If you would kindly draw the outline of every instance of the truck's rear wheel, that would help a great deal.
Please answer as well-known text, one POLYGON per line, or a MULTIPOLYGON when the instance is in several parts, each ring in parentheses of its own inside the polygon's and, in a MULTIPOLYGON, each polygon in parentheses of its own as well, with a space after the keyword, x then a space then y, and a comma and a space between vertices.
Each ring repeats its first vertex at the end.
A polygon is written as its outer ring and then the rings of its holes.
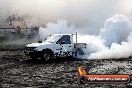
POLYGON ((45 59, 43 60, 48 61, 51 57, 51 56, 50 52, 45 52, 47 51, 43 52, 43 53, 42 57, 43 55, 42 59, 45 59))

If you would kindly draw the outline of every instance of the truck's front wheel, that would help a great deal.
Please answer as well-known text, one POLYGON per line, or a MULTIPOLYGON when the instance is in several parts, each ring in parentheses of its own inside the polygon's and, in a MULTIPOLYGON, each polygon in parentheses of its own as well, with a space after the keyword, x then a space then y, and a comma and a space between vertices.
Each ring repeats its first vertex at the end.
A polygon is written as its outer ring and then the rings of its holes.
POLYGON ((42 57, 43 60, 47 61, 51 58, 51 54, 48 52, 44 51, 42 57))

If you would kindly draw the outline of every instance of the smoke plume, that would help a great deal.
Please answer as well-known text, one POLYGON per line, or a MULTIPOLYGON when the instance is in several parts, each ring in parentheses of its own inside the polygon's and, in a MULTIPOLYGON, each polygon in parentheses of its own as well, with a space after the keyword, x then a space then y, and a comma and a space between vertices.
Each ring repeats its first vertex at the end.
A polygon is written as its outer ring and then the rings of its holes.
MULTIPOLYGON (((85 34, 96 35, 101 31, 98 29, 102 27, 105 20, 106 19, 117 13, 121 13, 125 11, 124 10, 126 11, 126 7, 128 11, 131 11, 127 8, 128 4, 123 5, 125 4, 123 3, 130 1, 128 0, 123 1, 121 0, 100 0, 102 1, 94 0, 25 0, 27 1, 19 0, 0 0, 0 1, 4 3, 5 8, 11 13, 9 14, 14 14, 16 15, 25 17, 28 24, 36 25, 40 25, 44 24, 45 25, 49 22, 55 22, 58 20, 68 20, 66 21, 70 24, 74 24, 77 27, 83 29, 79 31, 82 32, 85 34)), ((3 8, 3 5, 0 6, 0 7, 2 6, 3 8)))
POLYGON ((127 17, 124 15, 115 15, 112 17, 107 19, 104 24, 104 28, 101 29, 100 32, 99 36, 97 36, 104 40, 103 41, 101 44, 105 45, 102 47, 101 46, 98 48, 102 48, 100 50, 90 54, 88 57, 89 58, 105 58, 103 59, 110 58, 127 58, 131 56, 132 56, 132 50, 131 52, 132 46, 132 26, 131 26, 132 24, 128 17, 127 17))
POLYGON ((88 49, 84 50, 85 54, 86 55, 81 58, 94 59, 101 59, 118 58, 127 58, 131 56, 132 56, 132 50, 131 52, 132 46, 132 23, 128 17, 124 15, 120 14, 117 14, 105 20, 104 27, 100 29, 100 33, 99 34, 95 36, 96 35, 88 35, 81 33, 79 33, 78 31, 82 29, 77 28, 73 25, 68 26, 67 21, 61 21, 63 20, 56 22, 58 23, 49 23, 47 24, 47 28, 40 28, 40 35, 42 39, 47 35, 58 33, 73 33, 78 32, 79 34, 78 37, 78 42, 83 43, 87 43, 87 48, 88 49))

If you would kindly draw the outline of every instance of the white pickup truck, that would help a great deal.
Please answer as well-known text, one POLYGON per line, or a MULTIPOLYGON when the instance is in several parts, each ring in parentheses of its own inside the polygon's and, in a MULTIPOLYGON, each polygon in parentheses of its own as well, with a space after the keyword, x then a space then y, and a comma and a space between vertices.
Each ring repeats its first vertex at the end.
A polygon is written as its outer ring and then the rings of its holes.
POLYGON ((32 59, 41 58, 47 61, 48 60, 52 58, 59 57, 67 57, 71 56, 73 57, 77 57, 77 55, 83 55, 84 53, 83 54, 83 49, 86 49, 86 43, 77 43, 77 33, 75 34, 54 34, 49 37, 44 41, 36 43, 34 43, 26 45, 25 49, 24 51, 26 55, 31 57, 32 59), (76 43, 73 42, 73 38, 76 34, 76 43))

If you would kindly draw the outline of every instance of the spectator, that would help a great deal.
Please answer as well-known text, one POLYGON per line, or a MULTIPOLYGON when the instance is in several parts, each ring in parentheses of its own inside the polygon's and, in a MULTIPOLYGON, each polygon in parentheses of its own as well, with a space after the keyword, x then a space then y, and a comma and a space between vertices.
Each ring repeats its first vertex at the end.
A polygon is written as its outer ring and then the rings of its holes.
POLYGON ((18 25, 17 27, 16 30, 17 28, 17 33, 20 33, 21 31, 21 29, 18 25))
POLYGON ((11 33, 15 33, 16 32, 14 28, 14 26, 10 27, 12 28, 11 31, 11 33))

